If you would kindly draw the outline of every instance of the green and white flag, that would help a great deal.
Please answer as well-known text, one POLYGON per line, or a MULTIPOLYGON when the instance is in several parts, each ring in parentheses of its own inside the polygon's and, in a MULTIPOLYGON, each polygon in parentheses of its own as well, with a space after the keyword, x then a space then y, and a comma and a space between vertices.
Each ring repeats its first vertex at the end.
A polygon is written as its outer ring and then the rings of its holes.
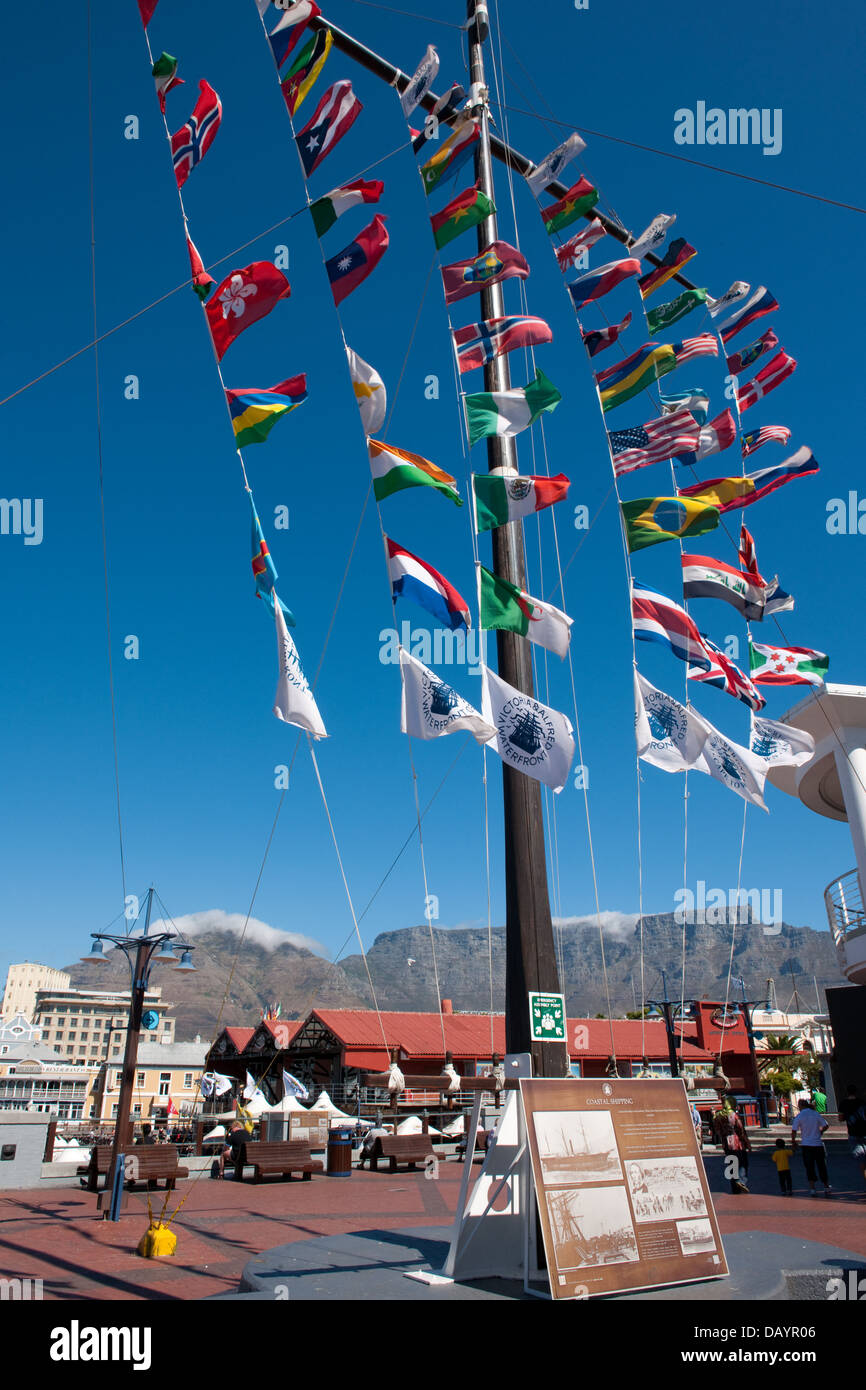
POLYGON ((556 503, 566 496, 571 481, 563 474, 552 477, 513 474, 473 474, 472 479, 475 498, 477 531, 482 532, 524 517, 556 503))
POLYGON ((567 655, 573 619, 560 610, 535 598, 480 565, 480 619, 482 629, 501 629, 519 633, 535 643, 563 658, 567 655))
POLYGON ((467 701, 416 658, 401 648, 400 659, 403 688, 401 718, 401 730, 411 736, 426 740, 437 738, 458 731, 468 731, 480 745, 489 742, 495 735, 495 729, 467 701))
POLYGON ((819 686, 823 684, 829 667, 829 657, 821 652, 806 648, 792 647, 778 647, 750 641, 749 652, 750 675, 754 683, 774 685, 809 684, 819 686))
POLYGON ((525 387, 502 392, 469 394, 464 397, 470 446, 486 436, 513 436, 528 428, 542 412, 554 410, 562 399, 561 395, 543 373, 537 369, 535 379, 525 387))
POLYGON ((544 705, 508 684, 484 666, 482 670, 483 684, 482 716, 495 728, 495 736, 487 742, 508 765, 549 786, 556 792, 561 791, 568 778, 575 751, 572 726, 565 715, 544 705))
POLYGON ((707 288, 693 288, 685 291, 672 301, 647 310, 646 317, 648 332, 652 336, 676 323, 700 304, 706 302, 708 293, 707 288))

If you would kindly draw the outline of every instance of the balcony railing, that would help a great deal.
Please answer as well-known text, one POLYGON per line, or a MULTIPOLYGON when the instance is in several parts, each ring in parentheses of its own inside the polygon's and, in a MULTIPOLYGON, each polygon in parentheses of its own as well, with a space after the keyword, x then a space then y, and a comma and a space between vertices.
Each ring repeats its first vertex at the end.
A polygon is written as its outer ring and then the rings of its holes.
POLYGON ((842 971, 852 983, 866 983, 866 909, 858 870, 854 869, 841 876, 829 884, 824 893, 826 911, 842 971))

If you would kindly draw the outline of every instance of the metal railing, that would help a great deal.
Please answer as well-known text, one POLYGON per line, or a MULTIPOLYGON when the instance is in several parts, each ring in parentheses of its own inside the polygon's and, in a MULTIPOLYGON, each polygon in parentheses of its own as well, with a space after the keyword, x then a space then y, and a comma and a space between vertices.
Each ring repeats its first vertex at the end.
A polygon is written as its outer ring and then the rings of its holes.
POLYGON ((838 953, 843 957, 845 940, 856 932, 866 929, 866 910, 864 906, 862 889, 858 869, 853 869, 831 882, 824 891, 825 906, 830 927, 838 953))

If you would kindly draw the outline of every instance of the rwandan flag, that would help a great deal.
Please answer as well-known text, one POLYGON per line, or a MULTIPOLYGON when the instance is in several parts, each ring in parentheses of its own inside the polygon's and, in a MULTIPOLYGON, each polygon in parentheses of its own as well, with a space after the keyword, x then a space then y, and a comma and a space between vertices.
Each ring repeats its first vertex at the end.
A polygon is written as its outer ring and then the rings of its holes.
POLYGON ((719 524, 719 511, 698 501, 677 497, 637 498, 620 504, 626 531, 628 549, 630 553, 658 543, 674 539, 702 535, 717 528, 719 524))
POLYGON ((253 443, 264 442, 277 420, 307 400, 306 377, 302 374, 286 380, 271 388, 238 388, 225 390, 238 449, 244 448, 253 443))

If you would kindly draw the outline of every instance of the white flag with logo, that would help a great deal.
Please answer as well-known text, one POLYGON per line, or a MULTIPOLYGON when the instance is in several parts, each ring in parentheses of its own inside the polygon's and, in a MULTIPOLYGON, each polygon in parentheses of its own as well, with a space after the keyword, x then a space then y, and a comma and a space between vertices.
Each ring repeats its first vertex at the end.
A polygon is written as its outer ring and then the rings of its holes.
POLYGON ((415 107, 419 104, 430 89, 438 73, 440 61, 435 46, 429 45, 424 56, 401 97, 401 104, 404 114, 407 118, 415 107))
POLYGON ((718 300, 708 296, 706 301, 711 317, 716 318, 721 312, 742 299, 749 293, 751 286, 746 282, 735 282, 718 300))
POLYGON ((275 612, 279 667, 280 671, 273 712, 278 719, 306 730, 316 738, 328 737, 320 714, 301 666, 295 644, 286 627, 281 607, 275 603, 275 612))
POLYGON ((539 197, 546 187, 557 179, 562 169, 586 148, 586 144, 578 134, 574 133, 540 162, 534 170, 526 176, 527 182, 535 197, 539 197))
POLYGON ((487 742, 508 765, 549 786, 556 792, 561 791, 568 778, 575 751, 572 725, 565 715, 544 705, 506 683, 486 667, 482 669, 483 685, 482 714, 494 728, 496 734, 487 742))
POLYGON ((376 434, 385 421, 387 401, 387 394, 382 380, 377 371, 363 360, 347 346, 346 350, 353 387, 359 408, 364 429, 367 435, 376 434))
POLYGON ((780 722, 753 716, 750 740, 750 750, 771 765, 800 766, 808 762, 815 752, 815 741, 808 732, 780 722))
POLYGON ((489 742, 496 732, 474 707, 416 658, 401 648, 400 657, 403 686, 401 720, 401 730, 413 737, 428 740, 459 731, 469 731, 480 745, 489 742))
POLYGON ((232 1079, 226 1075, 215 1072, 205 1072, 202 1076, 200 1086, 202 1096, 207 1099, 214 1095, 220 1096, 232 1089, 232 1079))
POLYGON ((665 241, 668 231, 676 220, 676 215, 659 214, 627 250, 630 258, 639 259, 651 252, 657 251, 665 241))
POLYGON ((305 1100, 309 1099, 309 1092, 306 1086, 298 1079, 283 1069, 282 1076, 284 1091, 284 1096, 294 1096, 301 1100, 305 1100))
POLYGON ((748 802, 768 811, 762 795, 768 768, 767 762, 746 748, 727 739, 712 726, 707 724, 707 735, 699 758, 694 766, 695 770, 704 772, 734 791, 748 802))
POLYGON ((702 719, 664 692, 655 687, 635 671, 635 729, 638 755, 642 760, 669 772, 685 771, 698 763, 709 728, 702 719))

